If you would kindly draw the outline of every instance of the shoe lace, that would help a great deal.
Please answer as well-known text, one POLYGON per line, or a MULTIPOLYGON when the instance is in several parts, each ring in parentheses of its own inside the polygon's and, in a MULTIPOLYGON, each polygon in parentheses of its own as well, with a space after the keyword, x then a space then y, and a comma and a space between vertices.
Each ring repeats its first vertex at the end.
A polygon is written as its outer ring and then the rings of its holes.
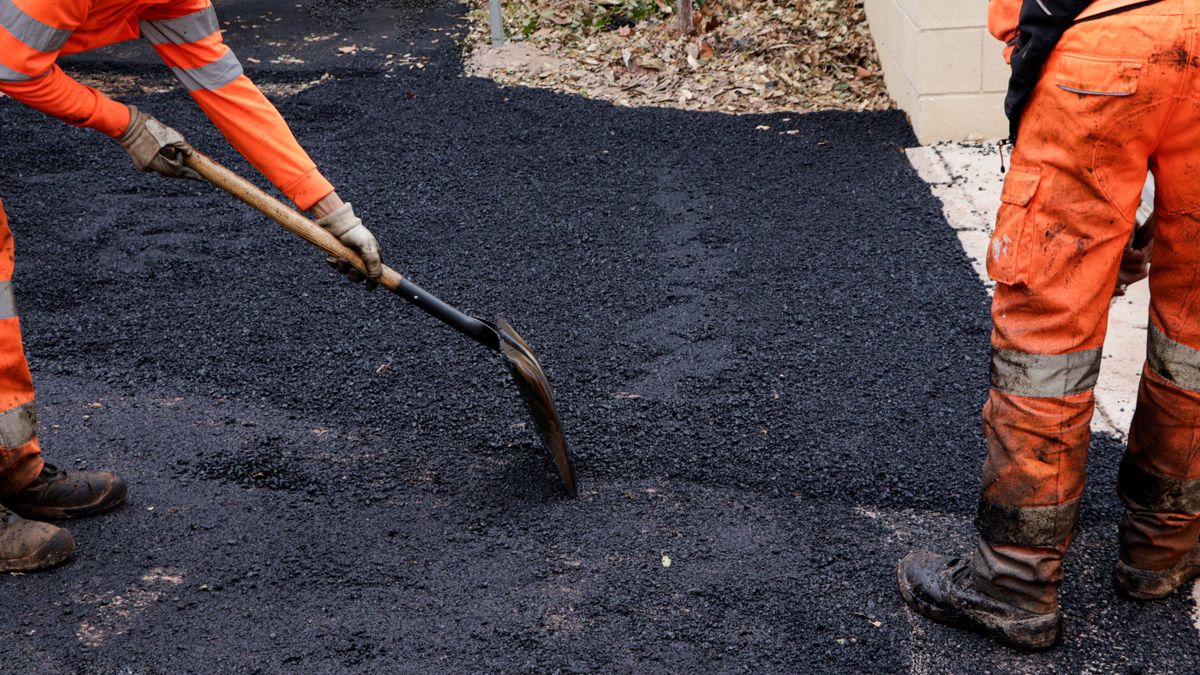
POLYGON ((958 585, 966 575, 970 573, 970 566, 965 559, 960 558, 956 558, 950 561, 949 565, 953 570, 950 575, 950 581, 956 585, 958 585))

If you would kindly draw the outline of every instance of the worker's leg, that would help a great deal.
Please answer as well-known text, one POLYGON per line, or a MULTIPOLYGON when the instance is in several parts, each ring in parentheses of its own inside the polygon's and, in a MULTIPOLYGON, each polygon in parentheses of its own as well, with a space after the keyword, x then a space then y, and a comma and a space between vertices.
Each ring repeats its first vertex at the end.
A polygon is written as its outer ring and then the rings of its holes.
POLYGON ((1177 42, 1190 42, 1192 33, 1160 8, 1081 24, 1068 33, 1051 60, 1023 121, 988 260, 989 273, 996 281, 991 389, 983 416, 988 449, 977 521, 980 537, 971 568, 978 589, 1032 612, 1055 611, 1062 558, 1070 544, 1082 493, 1094 402, 1093 389, 1099 370, 1109 306, 1123 248, 1128 243, 1150 157, 1175 109, 1174 95, 1182 81, 1182 72, 1152 57, 1177 42))
POLYGON ((1192 32, 1181 22, 1182 0, 1167 1, 1072 27, 1052 54, 1024 115, 987 260, 989 273, 996 282, 991 388, 983 416, 987 448, 982 494, 977 516, 978 543, 970 562, 924 552, 911 554, 897 569, 902 593, 911 606, 932 619, 976 629, 996 639, 1027 648, 1050 646, 1058 634, 1057 588, 1062 576, 1062 559, 1073 535, 1082 491, 1094 396, 1109 308, 1124 247, 1129 240, 1149 161, 1172 113, 1186 70, 1174 56, 1190 46, 1192 32))
POLYGON ((1120 469, 1119 492, 1130 510, 1122 524, 1122 561, 1142 569, 1161 570, 1174 566, 1195 546, 1200 535, 1200 315, 1190 314, 1200 309, 1200 280, 1196 276, 1200 250, 1200 221, 1195 213, 1180 216, 1160 209, 1150 281, 1152 297, 1147 355, 1127 452, 1120 469))
POLYGON ((3 208, 0 202, 0 495, 16 493, 34 481, 41 471, 43 464, 36 434, 36 417, 34 409, 34 389, 24 353, 18 317, 16 312, 12 282, 14 263, 14 243, 3 208))
MULTIPOLYGON (((0 414, 0 499, 13 495, 37 480, 44 469, 36 436, 32 383, 24 356, 19 326, 15 311, 11 283, 13 268, 13 240, 3 208, 0 202, 0 406, 3 410, 0 414)), ((0 572, 26 572, 50 568, 66 560, 74 550, 74 539, 67 530, 49 524, 25 520, 0 504, 0 572)))
POLYGON ((11 511, 32 518, 58 519, 87 516, 111 510, 124 501, 126 490, 125 482, 112 472, 82 471, 65 472, 43 461, 36 433, 36 420, 32 380, 25 357, 13 295, 14 243, 3 208, 0 202, 0 506, 0 569, 37 569, 62 561, 73 547, 70 536, 57 528, 39 528, 11 515, 11 511))
MULTIPOLYGON (((1200 82, 1200 70, 1188 67, 1189 95, 1177 108, 1155 156, 1157 186, 1156 209, 1158 223, 1150 276, 1151 304, 1147 355, 1127 452, 1120 470, 1119 491, 1128 511, 1121 524, 1121 557, 1117 572, 1118 586, 1135 597, 1157 597, 1174 591, 1185 579, 1200 573, 1200 552, 1196 551, 1200 530, 1200 266, 1200 184, 1195 177, 1195 168, 1200 162, 1200 99, 1192 98, 1200 82)), ((1186 52, 1195 53, 1195 43, 1186 52)))

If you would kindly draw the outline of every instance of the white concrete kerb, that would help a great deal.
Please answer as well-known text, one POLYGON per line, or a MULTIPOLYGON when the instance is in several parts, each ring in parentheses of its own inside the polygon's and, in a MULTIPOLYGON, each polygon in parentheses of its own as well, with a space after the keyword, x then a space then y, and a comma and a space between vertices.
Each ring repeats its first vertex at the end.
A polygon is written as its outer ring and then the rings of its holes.
MULTIPOLYGON (((995 286, 988 278, 985 267, 986 254, 999 205, 1003 177, 998 146, 973 144, 942 144, 908 149, 907 153, 911 163, 942 203, 945 216, 954 229, 978 276, 990 293, 995 286)), ((1096 387, 1096 413, 1093 419, 1093 431, 1111 434, 1124 441, 1131 423, 1145 351, 1149 300, 1148 283, 1142 282, 1128 289, 1127 295, 1114 301, 1111 309, 1100 378, 1096 387)))

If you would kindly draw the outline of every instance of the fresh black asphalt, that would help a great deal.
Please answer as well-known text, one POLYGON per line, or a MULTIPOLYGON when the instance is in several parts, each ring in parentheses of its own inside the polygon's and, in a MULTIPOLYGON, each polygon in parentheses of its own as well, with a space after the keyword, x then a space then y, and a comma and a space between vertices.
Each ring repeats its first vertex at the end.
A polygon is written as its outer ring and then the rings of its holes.
MULTIPOLYGON (((1118 599, 1110 587, 1119 505, 1112 488, 1120 444, 1097 438, 1081 530, 1066 567, 1064 643, 1030 657, 912 616, 895 592, 894 563, 915 546, 967 551, 983 453, 978 413, 987 390, 988 298, 935 201, 902 154, 916 140, 900 112, 747 117, 631 108, 461 76, 461 6, 443 3, 225 1, 217 5, 250 75, 265 84, 333 79, 278 103, 304 145, 381 240, 388 263, 467 311, 508 316, 539 352, 555 387, 580 476, 581 498, 564 499, 501 363, 393 296, 342 283, 304 243, 208 186, 137 174, 114 142, 0 100, 0 191, 18 239, 16 286, 47 456, 68 467, 116 468, 130 480, 130 501, 120 512, 72 524, 80 551, 57 572, 0 577, 0 606, 6 608, 0 670, 18 673, 335 672, 1197 672, 1200 649, 1188 594, 1145 606, 1118 599), (386 54, 428 58, 426 68, 385 70, 386 54), (378 50, 340 55, 344 39, 378 50), (271 64, 284 51, 304 62, 271 64)), ((199 148, 249 174, 182 91, 125 97, 183 131, 199 148)), ((124 46, 74 61, 72 72, 165 77, 144 46, 124 46)))

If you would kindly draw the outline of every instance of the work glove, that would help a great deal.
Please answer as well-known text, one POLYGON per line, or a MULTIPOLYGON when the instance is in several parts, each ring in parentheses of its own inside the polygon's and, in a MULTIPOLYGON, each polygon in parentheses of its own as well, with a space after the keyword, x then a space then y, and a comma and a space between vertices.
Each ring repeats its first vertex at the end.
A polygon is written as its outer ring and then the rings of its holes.
POLYGON ((335 236, 344 244, 362 257, 368 272, 365 276, 347 261, 331 256, 327 257, 327 263, 351 281, 357 283, 367 279, 367 290, 374 290, 377 286, 374 280, 383 274, 383 265, 378 244, 374 236, 363 224, 360 218, 356 216, 350 203, 345 203, 334 211, 316 221, 321 227, 335 236))
POLYGON ((1124 251, 1119 270, 1117 285, 1114 291, 1114 297, 1125 296, 1127 287, 1144 279, 1148 276, 1153 250, 1156 225, 1156 218, 1153 214, 1142 224, 1137 226, 1133 236, 1124 251))
POLYGON ((131 120, 128 129, 117 139, 129 154, 137 168, 144 172, 156 172, 165 176, 201 180, 201 176, 183 164, 184 158, 194 151, 179 132, 163 124, 153 117, 140 111, 134 106, 129 106, 131 120))

